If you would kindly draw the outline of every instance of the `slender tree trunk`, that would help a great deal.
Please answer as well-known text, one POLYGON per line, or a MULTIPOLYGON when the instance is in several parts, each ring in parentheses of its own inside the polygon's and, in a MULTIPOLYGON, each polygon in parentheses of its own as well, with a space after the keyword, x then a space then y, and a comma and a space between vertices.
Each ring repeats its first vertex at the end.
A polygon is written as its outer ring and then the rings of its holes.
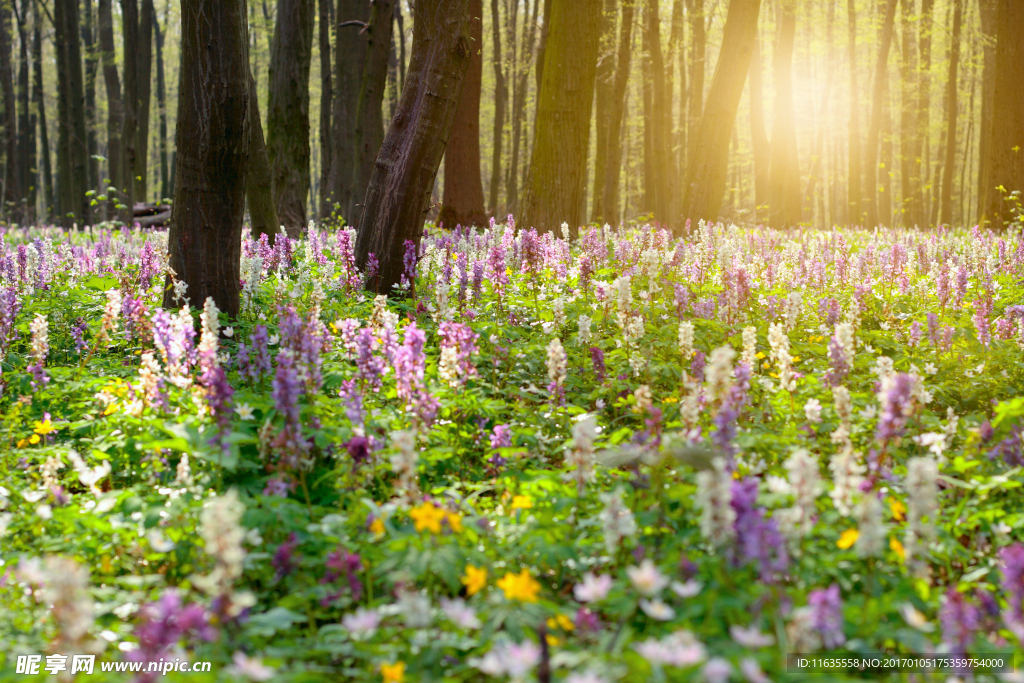
POLYGON ((493 65, 495 84, 494 98, 493 147, 488 205, 491 216, 498 218, 498 205, 501 180, 504 127, 508 96, 501 44, 501 30, 498 0, 490 0, 493 49, 493 65))
POLYGON ((916 42, 914 32, 915 16, 914 0, 901 0, 901 36, 902 40, 901 71, 900 145, 901 210, 906 225, 914 226, 922 224, 919 208, 915 202, 913 188, 920 180, 917 176, 914 157, 915 117, 913 77, 917 70, 916 42))
POLYGON ((879 141, 882 118, 882 110, 887 74, 888 57, 893 35, 895 14, 897 0, 885 0, 886 8, 874 78, 871 117, 869 125, 864 169, 867 194, 867 227, 878 226, 878 192, 877 181, 879 141))
POLYGON ((395 19, 399 41, 399 94, 403 90, 406 76, 406 42, 404 22, 404 17, 401 10, 402 6, 401 0, 395 1, 395 19))
POLYGON ((4 151, 6 160, 4 174, 3 214, 9 217, 12 222, 21 222, 22 193, 20 183, 20 170, 18 166, 18 141, 16 95, 13 74, 12 55, 11 10, 5 2, 0 8, 0 85, 4 109, 4 151))
POLYGON ((957 77, 959 58, 959 45, 963 14, 962 0, 953 0, 953 22, 949 58, 949 72, 946 92, 947 122, 945 158, 941 192, 939 223, 949 225, 952 221, 953 197, 953 180, 955 172, 956 135, 957 123, 957 77))
POLYGON ((879 167, 880 171, 878 181, 878 208, 879 222, 886 226, 893 227, 892 198, 892 177, 893 159, 893 135, 890 90, 887 80, 883 100, 882 122, 880 134, 880 145, 881 153, 879 167))
POLYGON ((482 59, 482 0, 470 0, 470 33, 472 52, 448 145, 445 152, 445 175, 443 205, 439 217, 439 222, 449 227, 462 226, 484 226, 486 219, 483 190, 480 168, 480 133, 479 114, 483 64, 482 59))
POLYGON ((688 105, 689 113, 689 139, 690 149, 687 155, 688 166, 692 166, 694 162, 693 154, 701 143, 696 136, 702 121, 706 50, 706 37, 704 0, 688 0, 690 9, 691 39, 690 82, 690 93, 688 105))
MULTIPOLYGON (((176 146, 182 160, 177 164, 173 215, 168 240, 171 268, 188 286, 186 293, 193 305, 202 307, 207 297, 212 297, 218 308, 232 318, 238 317, 241 237, 245 198, 246 161, 249 144, 249 51, 245 0, 181 0, 181 61, 176 146)), ((163 303, 168 308, 176 306, 169 276, 163 303)))
POLYGON ((85 11, 85 20, 81 29, 81 37, 85 55, 85 113, 87 137, 86 143, 88 158, 88 187, 90 191, 100 190, 99 173, 96 157, 97 153, 96 120, 96 85, 98 65, 98 56, 96 46, 96 37, 93 26, 93 0, 85 0, 83 4, 85 11))
POLYGON ((608 160, 608 123, 613 90, 615 33, 617 0, 604 0, 601 40, 596 74, 595 113, 596 118, 595 183, 591 216, 591 222, 599 222, 603 220, 602 213, 604 206, 604 178, 608 160))
POLYGON ((336 16, 337 26, 336 34, 333 143, 331 167, 328 183, 328 194, 330 209, 341 215, 351 224, 354 218, 346 212, 352 201, 354 164, 356 144, 355 131, 355 116, 364 66, 367 57, 368 45, 366 33, 361 31, 360 25, 369 21, 370 5, 363 0, 338 0, 336 16))
POLYGON ((667 127, 670 120, 671 104, 667 90, 665 62, 661 44, 660 31, 660 19, 658 11, 659 0, 647 0, 647 34, 649 38, 652 90, 652 135, 655 191, 653 207, 655 218, 660 223, 669 224, 673 218, 670 214, 671 201, 669 194, 670 182, 674 174, 674 164, 670 162, 671 145, 670 128, 667 127))
MULTIPOLYGON (((35 128, 35 116, 31 109, 29 41, 26 26, 28 20, 29 0, 21 0, 21 9, 16 18, 20 43, 19 57, 18 98, 19 135, 18 144, 18 168, 19 186, 22 190, 22 219, 25 224, 36 225, 37 171, 37 162, 35 128)), ((12 3, 12 7, 17 9, 17 5, 12 3)))
POLYGON ((601 25, 601 0, 570 1, 554 0, 545 59, 544 79, 538 99, 537 118, 529 182, 524 200, 523 225, 535 228, 539 231, 556 231, 562 222, 567 222, 573 232, 585 218, 580 214, 581 196, 585 191, 586 164, 601 25))
POLYGON ((245 187, 253 238, 258 239, 263 234, 267 234, 271 241, 280 233, 280 225, 272 192, 271 169, 264 138, 260 114, 258 93, 251 70, 248 75, 249 97, 248 119, 249 123, 249 144, 246 168, 245 187))
POLYGON ((121 140, 124 116, 124 108, 117 66, 113 32, 111 0, 99 0, 98 15, 99 40, 108 111, 107 132, 107 148, 108 176, 104 185, 105 194, 111 194, 107 211, 107 219, 112 220, 116 214, 118 201, 117 192, 111 193, 108 186, 120 186, 122 180, 121 171, 123 154, 121 140))
MULTIPOLYGON (((537 20, 537 9, 541 0, 534 0, 533 20, 524 29, 524 39, 521 50, 514 50, 512 56, 514 89, 513 89, 511 118, 512 128, 511 160, 508 172, 507 198, 510 212, 518 212, 520 208, 519 185, 520 153, 522 138, 522 128, 525 118, 525 110, 530 56, 533 52, 536 36, 537 20)), ((511 41, 515 40, 515 21, 514 16, 511 25, 511 41)), ((538 59, 541 54, 538 50, 538 59)))
POLYGON ((61 137, 58 155, 60 174, 62 223, 66 227, 87 225, 90 219, 90 198, 86 196, 88 173, 88 162, 84 104, 83 76, 80 37, 78 27, 78 6, 76 0, 55 0, 54 7, 55 39, 57 45, 58 85, 61 121, 60 126, 61 137))
MULTIPOLYGON (((392 119, 397 109, 397 103, 399 95, 398 57, 394 38, 392 37, 389 48, 387 80, 387 103, 388 109, 385 117, 388 122, 392 119)), ((394 4, 395 16, 397 16, 398 8, 401 0, 396 0, 394 4)))
MULTIPOLYGON (((160 187, 160 202, 170 198, 170 192, 168 172, 167 127, 166 91, 165 84, 165 74, 163 58, 163 51, 164 37, 155 14, 153 20, 153 27, 155 38, 156 55, 157 99, 159 122, 160 187)), ((167 14, 165 11, 165 26, 167 14)))
POLYGON ((790 2, 781 2, 779 6, 779 31, 774 51, 775 104, 769 175, 769 223, 775 228, 793 228, 801 219, 801 203, 800 180, 793 106, 792 63, 796 29, 796 14, 794 4, 790 2))
POLYGON ((985 182, 986 198, 984 216, 996 227, 1006 227, 1013 219, 1010 204, 1004 199, 1012 192, 1024 192, 1024 88, 1020 87, 1024 79, 1024 4, 1013 0, 999 0, 998 17, 998 34, 996 50, 996 67, 991 126, 994 132, 989 143, 988 175, 985 182))
POLYGON ((990 169, 988 152, 993 142, 991 138, 993 133, 991 124, 996 68, 996 41, 998 29, 997 23, 999 7, 999 0, 979 0, 979 9, 980 25, 982 36, 984 61, 982 77, 981 110, 979 130, 979 155, 977 192, 978 196, 977 211, 979 218, 985 213, 988 190, 986 183, 990 169))
POLYGON ((683 208, 675 232, 682 232, 687 220, 717 220, 727 179, 729 146, 731 133, 750 63, 760 7, 760 0, 730 0, 719 56, 697 135, 693 140, 693 159, 687 171, 683 208))
POLYGON ((469 21, 469 0, 418 0, 413 31, 413 42, 406 86, 403 90, 396 115, 381 147, 368 188, 356 245, 357 266, 365 270, 371 253, 380 261, 377 274, 365 284, 373 292, 389 294, 404 274, 405 243, 410 240, 418 247, 434 181, 453 125, 465 75, 472 55, 469 21))
POLYGON ((861 95, 858 85, 858 68, 856 46, 856 0, 848 0, 848 42, 850 74, 850 107, 848 151, 849 176, 848 187, 848 203, 847 224, 852 225, 860 224, 863 217, 863 201, 861 151, 862 147, 859 112, 861 95))
POLYGON ((929 167, 927 150, 930 122, 931 54, 932 12, 935 0, 922 0, 921 17, 921 28, 919 40, 920 67, 918 84, 917 115, 914 162, 918 169, 918 179, 914 186, 914 203, 918 208, 921 228, 930 222, 930 204, 926 199, 927 195, 925 189, 929 182, 928 171, 929 167))
POLYGON ((273 189, 278 216, 290 237, 297 238, 306 228, 306 200, 310 189, 309 102, 309 78, 312 54, 312 39, 316 0, 278 0, 277 11, 269 73, 269 91, 267 137, 266 143, 272 171, 273 189))
POLYGON ((617 224, 620 216, 619 197, 619 184, 622 159, 622 129, 625 112, 625 101, 630 70, 632 31, 634 20, 634 2, 626 1, 621 3, 621 16, 614 86, 612 95, 608 127, 608 162, 603 178, 596 178, 594 182, 604 182, 604 207, 602 211, 603 219, 617 224))
POLYGON ((372 5, 367 33, 369 42, 367 56, 363 71, 356 111, 355 129, 356 149, 353 176, 353 190, 348 215, 358 222, 375 161, 384 137, 382 106, 386 81, 388 57, 392 36, 393 0, 376 0, 372 5))
POLYGON ((761 221, 764 217, 764 208, 768 201, 769 175, 771 148, 766 131, 764 115, 764 103, 761 67, 761 56, 759 40, 755 38, 753 46, 749 74, 750 112, 753 159, 755 174, 755 214, 761 221))
POLYGON ((134 178, 134 197, 141 202, 146 202, 148 195, 148 154, 150 122, 152 67, 152 48, 153 40, 152 29, 155 16, 153 0, 141 0, 137 38, 136 96, 137 132, 134 178))
MULTIPOLYGON (((645 24, 642 34, 642 44, 643 60, 641 88, 643 123, 643 175, 642 190, 643 204, 641 208, 641 214, 654 214, 656 202, 657 184, 655 180, 654 142, 653 131, 655 124, 655 118, 653 110, 652 74, 653 70, 651 61, 650 32, 645 24)), ((645 8, 644 15, 648 13, 645 8)))
MULTIPOLYGON (((679 135, 676 129, 673 109, 675 101, 675 72, 678 55, 682 54, 683 18, 683 7, 685 0, 673 0, 671 18, 669 43, 664 66, 666 89, 665 99, 667 106, 663 108, 663 135, 668 147, 666 154, 669 174, 666 183, 666 224, 670 224, 678 214, 681 204, 681 198, 677 189, 680 185, 681 168, 679 162, 679 135)), ((685 98, 685 93, 681 92, 681 96, 685 98)), ((682 101, 679 108, 683 110, 682 101)))
POLYGON ((121 220, 130 226, 134 221, 133 207, 136 200, 135 180, 138 133, 138 45, 138 0, 120 0, 122 11, 123 54, 136 56, 124 59, 123 107, 124 111, 121 140, 122 150, 121 171, 122 177, 118 179, 118 186, 122 194, 121 220))
POLYGON ((333 0, 319 0, 319 41, 321 84, 320 119, 320 150, 321 158, 320 193, 320 204, 318 215, 322 219, 330 215, 329 177, 332 164, 332 154, 334 149, 333 132, 331 117, 334 96, 333 89, 331 30, 333 23, 333 0))
POLYGON ((54 205, 55 189, 53 183, 45 104, 43 93, 42 62, 42 45, 41 34, 42 18, 39 8, 38 0, 33 0, 33 40, 32 49, 33 71, 33 91, 32 96, 39 123, 40 140, 42 163, 42 186, 43 192, 42 211, 42 222, 48 222, 54 214, 54 205))

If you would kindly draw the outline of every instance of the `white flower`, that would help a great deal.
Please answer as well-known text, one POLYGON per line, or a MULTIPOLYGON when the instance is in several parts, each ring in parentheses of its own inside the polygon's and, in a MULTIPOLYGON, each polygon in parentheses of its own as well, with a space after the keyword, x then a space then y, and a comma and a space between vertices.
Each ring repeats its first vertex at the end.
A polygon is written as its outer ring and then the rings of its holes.
POLYGON ((527 640, 520 644, 504 641, 498 643, 481 659, 471 659, 468 663, 484 673, 495 677, 508 676, 515 681, 524 681, 528 675, 540 660, 540 647, 531 641, 527 640))
POLYGON ((735 535, 734 522, 736 518, 736 512, 731 505, 731 495, 732 477, 725 467, 725 460, 719 456, 713 459, 711 469, 698 472, 697 479, 696 505, 701 509, 700 527, 703 536, 715 546, 722 547, 735 535))
POLYGON ((597 602, 605 598, 612 587, 612 578, 608 575, 594 575, 591 571, 584 574, 582 583, 575 585, 573 591, 575 596, 578 601, 586 603, 597 602))
POLYGON ((926 448, 937 457, 941 457, 946 448, 946 433, 930 432, 914 436, 912 440, 917 444, 926 448))
POLYGON ((640 599, 639 604, 645 614, 653 619, 660 621, 667 621, 675 618, 675 610, 660 599, 649 600, 645 599, 640 599))
POLYGON ((768 647, 775 643, 775 638, 768 634, 763 633, 755 626, 745 628, 737 625, 730 626, 730 634, 735 642, 741 646, 746 648, 753 649, 768 647))
POLYGON ((441 608, 443 612, 450 621, 461 628, 468 630, 474 630, 480 628, 482 625, 473 608, 467 605, 463 599, 459 598, 453 599, 441 598, 441 608))
POLYGON ((229 338, 233 337, 234 332, 233 327, 228 326, 230 327, 226 327, 223 331, 224 336, 229 338))
POLYGON ((271 334, 268 339, 268 345, 273 346, 279 343, 280 338, 278 334, 271 334))
POLYGON ((416 629, 425 628, 431 625, 431 601, 423 592, 407 590, 401 590, 398 595, 398 599, 395 606, 403 618, 406 627, 416 629))
POLYGON ((636 533, 637 527, 632 511, 625 504, 623 497, 623 491, 621 486, 610 493, 602 493, 598 496, 605 506, 600 515, 604 532, 606 548, 610 556, 615 554, 623 538, 627 538, 636 533))
POLYGON ((684 583, 674 581, 670 584, 670 588, 677 596, 684 598, 689 598, 694 597, 700 593, 703 587, 703 585, 699 582, 692 579, 684 583))
POLYGON ((646 596, 653 596, 660 592, 670 581, 663 575, 662 575, 651 559, 644 559, 639 566, 633 566, 626 569, 627 574, 636 589, 642 594, 646 596))
POLYGON ((748 656, 741 661, 739 668, 744 677, 751 683, 771 683, 770 679, 764 674, 756 660, 748 656))
POLYGON ((595 672, 590 671, 579 673, 573 673, 566 677, 565 683, 607 683, 606 679, 605 679, 595 672))
POLYGON ((821 420, 821 415, 822 407, 819 401, 815 398, 811 398, 804 404, 804 410, 807 420, 813 423, 819 423, 821 420))
POLYGON ((925 632, 930 632, 934 630, 935 626, 929 622, 925 616, 920 612, 910 603, 905 603, 900 607, 900 611, 907 624, 913 628, 925 632))
POLYGON ((378 611, 372 609, 362 608, 358 608, 355 612, 347 614, 342 618, 342 626, 353 634, 359 636, 368 635, 375 631, 379 626, 381 620, 381 616, 378 611))
POLYGON ((924 365, 924 371, 927 375, 931 376, 936 374, 938 369, 934 363, 929 362, 924 365))
POLYGON ((681 630, 659 640, 649 639, 632 645, 641 656, 649 662, 680 667, 689 667, 701 662, 706 658, 706 651, 704 645, 694 637, 690 631, 681 630))
POLYGON ((254 412, 252 407, 246 403, 241 403, 236 406, 234 410, 241 420, 246 421, 254 419, 254 412))
POLYGON ((263 664, 261 659, 257 657, 251 658, 240 651, 236 651, 233 655, 233 665, 229 666, 227 670, 232 677, 243 677, 253 681, 264 681, 268 680, 274 676, 275 670, 263 664))
POLYGON ((715 657, 707 662, 702 668, 702 674, 705 680, 709 683, 727 683, 733 671, 732 665, 726 660, 719 657, 715 657))

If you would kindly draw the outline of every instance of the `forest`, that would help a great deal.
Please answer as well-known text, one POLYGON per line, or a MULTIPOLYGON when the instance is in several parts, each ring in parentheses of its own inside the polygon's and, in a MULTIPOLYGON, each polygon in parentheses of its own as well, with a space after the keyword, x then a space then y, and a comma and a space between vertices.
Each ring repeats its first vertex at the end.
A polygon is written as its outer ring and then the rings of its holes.
POLYGON ((1024 114, 1024 0, 0 0, 0 681, 527 683, 854 681, 1024 682, 1024 114))

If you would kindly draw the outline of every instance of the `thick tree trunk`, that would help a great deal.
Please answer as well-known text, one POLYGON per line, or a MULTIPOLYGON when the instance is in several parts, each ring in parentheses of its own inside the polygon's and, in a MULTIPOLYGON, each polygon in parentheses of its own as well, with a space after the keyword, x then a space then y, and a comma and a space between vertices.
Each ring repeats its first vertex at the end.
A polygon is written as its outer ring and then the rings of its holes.
POLYGON ((319 0, 319 43, 321 76, 320 135, 321 172, 320 177, 320 204, 318 215, 322 218, 327 218, 330 214, 329 177, 332 164, 333 143, 331 114, 333 105, 333 87, 331 35, 331 27, 333 23, 333 0, 319 0))
POLYGON ((144 202, 148 199, 148 165, 149 155, 148 150, 150 123, 152 68, 153 24, 155 17, 153 0, 141 0, 137 38, 136 104, 137 120, 136 147, 134 177, 134 196, 137 201, 144 202))
POLYGON ((120 212, 122 221, 130 226, 133 222, 133 208, 136 198, 134 177, 136 169, 138 126, 138 0, 120 0, 122 11, 123 54, 137 56, 133 58, 125 57, 123 68, 124 79, 123 88, 123 117, 121 141, 122 149, 121 176, 117 181, 124 207, 120 212))
POLYGON ((503 63, 503 54, 501 46, 501 30, 498 4, 498 0, 491 0, 491 15, 493 50, 493 65, 495 84, 494 102, 495 109, 493 127, 493 148, 489 189, 488 208, 491 215, 497 218, 499 194, 501 182, 502 158, 504 139, 504 127, 508 96, 506 74, 503 63))
MULTIPOLYGON (((548 41, 549 29, 552 11, 553 0, 544 0, 544 10, 541 17, 542 21, 537 49, 537 55, 535 67, 535 91, 539 93, 542 85, 546 51, 548 41)), ((536 26, 536 18, 540 0, 536 0, 534 7, 534 20, 533 25, 536 26)), ((527 50, 531 50, 533 45, 532 39, 528 44, 527 50)))
POLYGON ((155 38, 157 73, 157 100, 159 120, 160 187, 160 201, 170 198, 170 192, 168 170, 167 130, 167 120, 165 74, 163 58, 163 44, 164 38, 157 19, 154 13, 153 22, 153 27, 155 38))
POLYGON ((272 240, 281 231, 272 190, 271 169, 265 142, 260 114, 258 93, 251 70, 248 75, 249 91, 249 147, 246 168, 246 195, 253 238, 257 239, 264 233, 272 240))
POLYGON ((18 166, 18 141, 16 97, 13 74, 12 55, 11 11, 6 2, 0 9, 0 94, 2 98, 4 110, 3 122, 4 126, 4 151, 6 161, 4 171, 3 215, 8 216, 12 222, 21 222, 22 192, 20 182, 20 170, 18 166))
POLYGON ((604 186, 603 179, 605 175, 608 161, 608 127, 614 84, 616 10, 617 0, 604 0, 601 40, 596 74, 595 107, 596 128, 595 155, 595 179, 591 218, 592 223, 603 221, 602 211, 604 207, 604 186))
POLYGON ((370 5, 364 0, 338 0, 336 16, 337 26, 333 126, 333 144, 331 170, 328 181, 329 214, 335 212, 352 224, 354 219, 346 213, 352 201, 354 164, 356 141, 354 129, 356 107, 358 100, 363 70, 368 50, 367 34, 359 28, 369 20, 370 5))
POLYGON ((665 62, 661 45, 660 30, 660 19, 658 11, 659 0, 647 0, 647 28, 646 33, 649 37, 652 90, 652 135, 654 175, 655 188, 653 209, 655 218, 659 223, 668 224, 674 218, 670 215, 671 201, 669 190, 674 175, 674 164, 671 160, 671 128, 669 127, 671 104, 667 90, 665 62))
POLYGON ((58 153, 61 193, 61 215, 63 227, 70 227, 74 224, 84 226, 90 222, 90 198, 86 196, 88 172, 87 138, 86 134, 81 47, 78 26, 78 8, 76 0, 57 0, 54 4, 55 39, 57 43, 58 85, 61 121, 60 126, 61 138, 58 153))
POLYGON ((755 215, 759 221, 764 218, 764 208, 768 201, 769 176, 771 148, 765 125, 764 112, 764 102, 761 63, 760 41, 756 37, 753 46, 749 76, 750 115, 755 188, 755 215))
POLYGON ((1003 192, 1024 192, 1024 105, 1024 88, 1020 87, 1024 79, 1024 4, 1014 0, 999 0, 998 35, 996 51, 996 68, 991 125, 994 132, 989 143, 988 175, 985 184, 987 201, 984 217, 997 227, 1006 227, 1013 219, 1010 204, 1004 200, 1003 192))
POLYGON ((690 87, 688 106, 689 118, 688 135, 690 148, 687 154, 687 166, 692 166, 694 162, 693 155, 700 143, 696 136, 702 120, 706 51, 706 36, 704 0, 688 0, 690 11, 691 34, 690 87))
POLYGON ((856 46, 856 0, 848 0, 848 59, 850 71, 850 113, 848 133, 848 197, 846 219, 848 225, 859 225, 863 217, 863 199, 861 155, 862 147, 859 110, 861 105, 858 83, 858 68, 856 46))
MULTIPOLYGON (((514 87, 513 91, 511 119, 512 127, 511 159, 508 171, 507 196, 509 210, 518 213, 520 209, 519 182, 520 154, 522 139, 522 129, 525 119, 527 84, 529 73, 528 63, 535 44, 537 21, 537 9, 541 0, 534 0, 533 20, 524 29, 524 41, 520 51, 513 50, 512 58, 514 87)), ((515 19, 513 14, 509 41, 516 41, 515 24, 515 19)), ((546 54, 545 49, 538 51, 538 59, 546 54)), ((542 62, 538 67, 538 74, 543 73, 542 62)))
POLYGON ((104 194, 111 194, 106 216, 109 221, 115 217, 121 180, 122 156, 121 136, 124 117, 124 108, 116 60, 112 19, 111 0, 99 0, 98 15, 99 41, 105 86, 108 112, 107 131, 107 150, 108 172, 104 188, 104 194), (117 192, 111 193, 108 186, 118 187, 117 192))
POLYGON ((364 66, 356 109, 354 134, 356 139, 353 179, 353 192, 347 214, 358 224, 369 181, 374 169, 374 163, 384 138, 382 108, 387 72, 388 58, 392 36, 393 0, 376 0, 372 5, 367 31, 369 43, 366 62, 364 66))
POLYGON ((81 29, 81 37, 85 52, 85 112, 87 136, 86 144, 88 157, 88 189, 94 191, 100 189, 100 181, 97 160, 96 114, 97 110, 95 96, 98 65, 98 58, 95 33, 93 27, 93 0, 85 0, 84 4, 85 12, 85 20, 81 29))
POLYGON ((43 222, 49 221, 54 214, 55 189, 53 183, 45 103, 43 95, 42 60, 42 45, 41 34, 42 18, 37 0, 33 0, 33 38, 32 49, 33 71, 33 90, 32 97, 35 107, 35 112, 38 116, 42 164, 42 185, 43 195, 42 206, 43 210, 41 218, 43 222))
POLYGON ((929 184, 928 170, 929 166, 927 148, 929 134, 931 75, 931 41, 933 0, 922 0, 921 15, 921 29, 919 39, 919 48, 920 63, 918 84, 917 111, 917 120, 914 151, 914 163, 917 168, 917 180, 914 184, 914 203, 917 207, 920 220, 919 227, 925 227, 930 221, 930 204, 926 200, 925 186, 929 184))
POLYGON ((486 221, 483 189, 480 168, 480 131, 479 114, 483 64, 482 59, 483 9, 482 0, 470 0, 470 31, 472 54, 466 74, 449 142, 444 155, 445 175, 443 203, 438 220, 449 228, 459 225, 466 226, 484 226, 486 221))
POLYGON ((567 222, 574 234, 584 217, 581 213, 581 198, 586 188, 586 167, 597 60, 601 28, 601 0, 568 1, 555 0, 552 10, 551 23, 545 57, 546 62, 542 87, 538 97, 537 118, 529 183, 524 200, 523 226, 536 228, 540 232, 557 231, 562 222, 567 222))
POLYGON ((267 137, 266 141, 271 168, 274 196, 278 217, 290 237, 297 238, 306 228, 306 200, 310 189, 309 100, 309 78, 312 55, 312 39, 316 0, 278 0, 276 20, 269 71, 269 91, 267 137))
POLYGON ((370 254, 376 254, 379 264, 376 275, 366 283, 368 290, 389 295, 404 273, 405 241, 412 241, 418 248, 433 185, 454 121, 464 79, 473 52, 469 24, 469 0, 418 0, 413 31, 413 42, 406 86, 402 93, 396 115, 381 147, 368 188, 356 245, 357 265, 366 269, 370 254))
POLYGON ((897 0, 886 0, 886 12, 884 17, 873 86, 872 109, 868 132, 864 167, 867 210, 867 227, 875 227, 878 223, 878 189, 877 185, 878 157, 883 101, 886 84, 888 58, 894 30, 895 13, 897 0))
POLYGON ((977 214, 979 218, 984 214, 987 191, 986 184, 987 176, 990 171, 988 150, 992 144, 991 136, 993 131, 991 126, 996 66, 996 49, 998 9, 999 0, 979 0, 979 14, 984 56, 982 76, 981 99, 981 111, 979 129, 979 157, 977 185, 977 214))
POLYGON ((693 159, 687 171, 683 208, 675 230, 680 233, 684 228, 686 220, 717 220, 726 184, 730 138, 743 88, 749 69, 760 7, 760 0, 730 0, 721 49, 697 135, 691 138, 693 145, 693 159))
POLYGON ((914 0, 901 0, 901 31, 902 37, 901 76, 900 144, 901 209, 905 225, 913 226, 922 224, 919 207, 914 200, 914 185, 921 180, 917 177, 914 159, 915 117, 914 76, 917 70, 916 42, 914 32, 914 0))
POLYGON ((956 137, 957 121, 957 77, 959 58, 959 45, 963 14, 963 0, 954 0, 953 23, 950 45, 948 78, 946 92, 947 122, 944 170, 941 191, 939 223, 949 225, 952 221, 953 199, 953 182, 955 170, 956 137))
POLYGON ((23 193, 22 210, 22 219, 25 224, 36 225, 37 173, 37 165, 35 123, 35 116, 30 107, 31 95, 29 59, 29 43, 26 27, 28 19, 29 0, 22 0, 20 13, 16 16, 20 43, 19 54, 20 58, 17 96, 18 100, 19 133, 18 144, 18 169, 19 185, 23 193))
POLYGON ((785 2, 779 4, 779 31, 774 51, 774 68, 775 100, 773 130, 771 142, 770 172, 768 206, 769 224, 777 228, 793 228, 801 219, 801 206, 802 202, 793 105, 792 64, 796 30, 796 13, 793 3, 785 2))
MULTIPOLYGON (((192 305, 201 307, 208 296, 213 298, 218 308, 233 318, 239 314, 240 249, 245 193, 246 160, 249 146, 249 53, 245 0, 181 0, 181 63, 176 144, 181 163, 177 163, 173 216, 168 237, 171 269, 188 285, 186 294, 192 305)), ((176 306, 169 276, 163 303, 168 308, 176 306)))
POLYGON ((634 20, 634 3, 624 1, 622 4, 615 78, 608 128, 608 162, 603 178, 595 178, 595 182, 604 182, 604 206, 602 212, 603 220, 618 223, 620 217, 619 198, 619 184, 622 155, 622 129, 625 112, 625 100, 630 68, 632 32, 634 20))

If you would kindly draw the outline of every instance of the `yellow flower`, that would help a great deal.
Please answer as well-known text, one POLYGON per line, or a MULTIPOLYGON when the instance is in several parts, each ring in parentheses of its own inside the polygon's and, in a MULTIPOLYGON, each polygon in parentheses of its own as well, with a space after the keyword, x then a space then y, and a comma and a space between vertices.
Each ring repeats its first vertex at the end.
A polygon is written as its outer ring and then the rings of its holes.
POLYGON ((22 438, 24 439, 19 439, 16 444, 17 449, 18 448, 22 448, 26 445, 27 441, 27 439, 22 438))
POLYGON ((758 359, 764 359, 766 356, 767 355, 763 352, 759 352, 754 356, 758 359))
POLYGON ((859 537, 859 531, 856 529, 848 529, 842 533, 842 534, 836 545, 841 549, 848 549, 853 546, 859 537))
POLYGON ((779 375, 776 373, 769 373, 769 376, 773 378, 779 378, 779 375))
POLYGON ((410 510, 410 517, 415 521, 415 531, 420 532, 426 529, 436 534, 441 533, 441 521, 445 518, 446 512, 429 503, 426 503, 410 510))
POLYGON ((564 631, 568 632, 574 630, 574 625, 572 621, 562 614, 560 614, 555 617, 549 618, 547 621, 547 625, 550 630, 554 630, 560 628, 564 631))
POLYGON ((38 434, 32 434, 29 438, 28 440, 30 444, 37 444, 40 442, 41 438, 38 434))
POLYGON ((445 514, 449 525, 454 533, 460 533, 463 531, 462 518, 462 514, 455 512, 449 512, 445 514))
POLYGON ((895 520, 899 522, 904 521, 907 509, 904 504, 897 499, 890 496, 889 502, 891 511, 895 520))
POLYGON ((52 424, 51 421, 48 417, 45 421, 35 421, 34 434, 45 435, 57 430, 52 424))
POLYGON ((533 508, 533 502, 528 496, 522 495, 516 495, 513 499, 511 506, 513 512, 518 509, 528 509, 533 508))
POLYGON ((467 587, 467 596, 472 596, 487 586, 487 575, 488 573, 486 568, 478 568, 472 565, 466 565, 464 576, 461 578, 461 582, 467 587))
POLYGON ((791 360, 792 363, 796 363, 799 362, 800 358, 799 356, 793 356, 791 360))
POLYGON ((762 365, 763 370, 764 369, 767 369, 771 367, 771 363, 769 361, 765 361, 762 365))
POLYGON ((384 683, 402 683, 405 679, 405 670, 406 666, 404 662, 400 661, 393 664, 382 664, 380 668, 384 683))
POLYGON ((103 416, 108 416, 116 412, 117 408, 117 403, 111 403, 103 412, 103 416))
POLYGON ((546 637, 547 642, 550 647, 555 647, 561 644, 561 640, 558 638, 550 634, 549 633, 546 637))
POLYGON ((385 527, 383 521, 378 518, 371 523, 369 528, 372 533, 377 534, 383 534, 385 531, 385 527))
POLYGON ((892 538, 890 541, 890 549, 894 551, 898 557, 899 560, 902 564, 905 560, 905 551, 903 546, 901 542, 896 538, 892 538))
POLYGON ((674 403, 678 402, 678 398, 674 397, 667 397, 662 401, 665 403, 674 403))
POLYGON ((528 569, 523 568, 519 575, 509 572, 497 584, 504 592, 506 599, 512 600, 516 599, 526 602, 536 602, 540 588, 540 584, 530 576, 528 569))

